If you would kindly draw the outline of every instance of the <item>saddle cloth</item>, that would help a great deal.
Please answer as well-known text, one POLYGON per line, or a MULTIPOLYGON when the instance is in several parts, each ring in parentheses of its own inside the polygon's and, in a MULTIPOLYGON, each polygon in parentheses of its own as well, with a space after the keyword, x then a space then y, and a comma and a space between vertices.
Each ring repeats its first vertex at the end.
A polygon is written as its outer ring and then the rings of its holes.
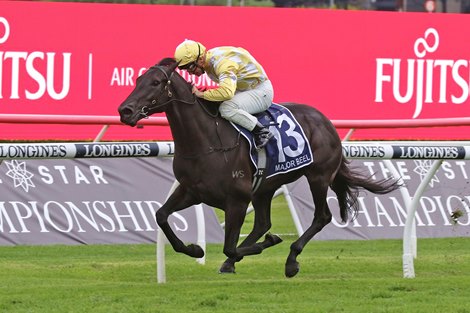
POLYGON ((285 106, 274 103, 265 111, 255 115, 260 123, 269 128, 274 135, 265 147, 264 151, 256 149, 252 133, 244 128, 232 123, 231 123, 250 144, 250 157, 252 162, 256 169, 255 177, 260 175, 267 178, 283 173, 285 173, 307 166, 313 162, 313 154, 309 142, 306 137, 302 128, 290 111, 285 106), (265 168, 261 168, 260 163, 264 165, 264 161, 258 158, 263 158, 266 154, 265 168), (259 173, 260 169, 264 173, 259 173))

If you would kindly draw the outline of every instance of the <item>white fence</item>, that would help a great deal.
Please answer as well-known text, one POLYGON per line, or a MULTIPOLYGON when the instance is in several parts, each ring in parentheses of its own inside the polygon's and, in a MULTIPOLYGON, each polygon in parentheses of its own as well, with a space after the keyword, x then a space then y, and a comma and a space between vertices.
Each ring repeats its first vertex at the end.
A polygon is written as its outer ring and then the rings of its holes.
MULTIPOLYGON (((370 159, 383 160, 395 178, 401 179, 397 170, 393 167, 392 159, 414 159, 435 160, 431 168, 412 197, 406 187, 399 188, 408 211, 403 238, 403 271, 405 279, 415 277, 413 260, 417 257, 416 228, 414 221, 415 214, 419 201, 429 182, 444 160, 459 159, 469 160, 470 156, 470 143, 461 141, 453 142, 397 142, 393 143, 367 142, 347 142, 355 129, 380 128, 446 127, 470 125, 470 117, 459 118, 399 120, 332 120, 333 124, 338 128, 351 128, 343 143, 343 150, 347 158, 354 159, 370 159)), ((172 156, 174 149, 172 142, 110 143, 97 143, 103 136, 110 125, 120 125, 119 117, 111 116, 77 116, 0 114, 0 123, 80 124, 100 124, 104 126, 95 139, 95 143, 0 144, 0 161, 4 159, 57 158, 87 158, 172 156)), ((165 282, 164 248, 161 243, 157 249, 157 270, 158 282, 165 282)), ((284 185, 276 194, 284 194, 292 214, 294 222, 299 233, 302 229, 291 200, 284 185)), ((166 119, 162 117, 153 117, 140 122, 146 125, 167 125, 166 119)), ((159 230, 157 242, 164 242, 162 234, 159 230)), ((204 245, 204 240, 200 237, 197 241, 204 245)), ((201 236, 205 225, 201 224, 201 236)), ((202 218, 198 218, 198 223, 204 222, 202 218)), ((200 217, 202 210, 196 215, 200 217)), ((197 261, 204 263, 204 259, 197 261)))
POLYGON ((407 217, 404 229, 403 240, 403 274, 405 278, 415 278, 414 260, 417 256, 417 243, 415 217, 416 211, 418 207, 420 199, 429 183, 431 179, 445 160, 455 160, 457 159, 470 160, 470 142, 426 142, 422 142, 397 142, 391 143, 367 142, 343 142, 343 151, 346 157, 352 159, 375 159, 384 160, 387 167, 396 179, 400 180, 402 185, 400 191, 407 208, 407 217), (414 195, 410 195, 409 191, 404 184, 398 172, 391 161, 393 159, 411 159, 434 160, 430 169, 418 187, 414 195))
MULTIPOLYGON (((383 160, 389 170, 396 179, 401 179, 391 160, 415 159, 434 160, 432 167, 418 188, 414 195, 410 195, 409 191, 404 185, 399 189, 408 211, 403 237, 403 269, 404 277, 409 278, 415 277, 414 264, 414 259, 417 255, 417 244, 415 220, 415 216, 419 201, 429 182, 444 160, 461 159, 466 160, 470 159, 470 142, 452 142, 343 142, 343 154, 350 159, 370 159, 383 160)), ((0 144, 0 159, 56 159, 79 158, 152 157, 172 157, 174 149, 173 142, 125 142, 91 143, 39 143, 17 144, 0 144)), ((163 233, 159 231, 157 237, 157 282, 165 282, 164 241, 163 233)), ((204 236, 205 230, 202 207, 196 207, 196 211, 198 227, 198 244, 205 247, 205 240, 204 236)), ((299 234, 303 231, 285 185, 277 192, 277 195, 284 194, 288 204, 295 224, 299 234)), ((176 181, 169 195, 177 185, 176 181)), ((197 261, 204 264, 204 258, 197 261)))

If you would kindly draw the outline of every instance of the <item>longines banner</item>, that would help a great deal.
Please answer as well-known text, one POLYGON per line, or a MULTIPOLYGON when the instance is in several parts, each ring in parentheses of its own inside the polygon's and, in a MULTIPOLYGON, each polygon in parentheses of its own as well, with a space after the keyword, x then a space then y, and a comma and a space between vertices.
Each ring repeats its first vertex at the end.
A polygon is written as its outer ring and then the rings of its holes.
POLYGON ((70 158, 74 159, 79 158, 114 158, 137 157, 162 157, 173 156, 174 152, 174 142, 126 142, 70 143, 29 143, 7 144, 0 143, 0 159, 63 159, 70 158))
MULTIPOLYGON (((3 160, 0 170, 0 245, 40 244, 146 243, 156 241, 155 211, 161 207, 174 180, 171 167, 171 159, 151 158, 122 158, 118 159, 44 160, 3 160)), ((465 160, 445 161, 431 181, 416 214, 418 237, 428 237, 470 236, 470 167, 465 160)), ((406 214, 405 203, 399 191, 388 195, 380 196, 363 193, 359 199, 360 210, 356 219, 343 224, 340 219, 337 201, 333 193, 329 194, 328 202, 334 218, 314 239, 355 239, 402 238, 406 214)), ((301 218, 303 230, 309 226, 313 218, 313 203, 306 181, 300 180, 288 186, 296 208, 301 218)), ((431 161, 423 160, 393 161, 412 195, 431 166, 431 161)), ((197 230, 194 208, 189 208, 171 215, 170 222, 177 235, 187 242, 195 242, 197 230)), ((206 233, 208 242, 223 242, 223 231, 212 209, 205 208, 206 233)), ((382 161, 355 160, 352 165, 361 167, 366 173, 375 173, 373 180, 391 176, 382 161)))
MULTIPOLYGON (((121 159, 79 160, 4 160, 0 166, 0 245, 33 244, 62 244, 131 243, 142 243, 155 242, 157 226, 155 219, 155 213, 164 202, 174 180, 171 158, 125 158, 121 159)), ((195 211, 193 207, 173 214, 169 220, 172 227, 178 236, 186 242, 196 242, 197 235, 195 211)), ((223 242, 223 231, 212 209, 204 208, 206 227, 206 241, 211 242, 223 242)))
MULTIPOLYGON (((426 237, 441 237, 470 236, 470 165, 465 161, 459 160, 445 161, 437 173, 433 176, 425 193, 421 199, 416 215, 417 236, 421 238, 426 237)), ((334 193, 330 192, 328 196, 328 203, 333 216, 332 222, 316 235, 315 239, 370 239, 403 238, 403 232, 407 214, 404 200, 399 190, 387 195, 379 196, 368 193, 361 193, 359 199, 359 211, 356 219, 345 223, 341 222, 337 200, 334 193)), ((300 218, 304 230, 310 226, 314 211, 311 195, 306 180, 302 179, 287 186, 300 218)), ((405 161, 392 161, 395 167, 402 177, 412 197, 418 186, 428 172, 433 161, 427 160, 409 160, 405 161)), ((392 176, 382 161, 354 160, 351 165, 364 170, 363 173, 373 175, 372 179, 379 179, 392 176)))
MULTIPOLYGON (((137 77, 164 57, 172 56, 175 47, 186 38, 200 41, 208 47, 231 45, 245 47, 260 61, 275 86, 275 101, 304 103, 317 107, 331 119, 392 119, 462 117, 470 116, 469 82, 470 20, 467 15, 418 13, 238 7, 214 7, 40 2, 0 1, 0 113, 107 115, 117 115, 116 108, 134 88, 137 77), (229 21, 244 21, 229 29, 216 27, 229 21)), ((0 125, 0 139, 69 139, 82 140, 94 138, 101 126, 31 125, 0 125)), ((470 139, 469 127, 460 129, 382 130, 356 130, 354 139, 390 138, 413 139, 470 139)), ((106 134, 104 140, 171 140, 171 134, 166 127, 147 127, 140 129, 113 125, 106 134)), ((207 76, 191 77, 182 71, 183 76, 197 85, 214 85, 207 76)))

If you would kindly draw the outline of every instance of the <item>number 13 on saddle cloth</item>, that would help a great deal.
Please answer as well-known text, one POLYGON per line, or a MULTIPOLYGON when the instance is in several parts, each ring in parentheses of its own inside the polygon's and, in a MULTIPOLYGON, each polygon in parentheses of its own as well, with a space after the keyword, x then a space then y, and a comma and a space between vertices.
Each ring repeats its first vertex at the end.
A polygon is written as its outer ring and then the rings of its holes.
POLYGON ((260 166, 264 161, 258 158, 264 158, 264 152, 266 157, 266 164, 263 175, 266 179, 278 174, 285 173, 307 166, 313 162, 313 154, 309 143, 300 125, 290 111, 285 107, 274 102, 266 111, 255 115, 261 124, 269 127, 269 129, 274 135, 267 145, 264 151, 257 150, 254 143, 252 134, 245 129, 233 123, 232 124, 243 136, 250 144, 250 156, 252 162, 258 171, 260 166))

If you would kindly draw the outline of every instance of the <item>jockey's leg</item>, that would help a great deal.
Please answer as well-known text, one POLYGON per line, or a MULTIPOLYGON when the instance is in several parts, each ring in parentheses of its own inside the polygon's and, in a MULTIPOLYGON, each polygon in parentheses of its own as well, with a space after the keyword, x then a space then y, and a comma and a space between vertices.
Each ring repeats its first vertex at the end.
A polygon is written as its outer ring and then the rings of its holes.
POLYGON ((257 149, 261 149, 265 146, 266 146, 268 142, 273 136, 269 129, 260 123, 258 122, 257 124, 252 131, 255 137, 255 141, 256 147, 257 149))
POLYGON ((238 92, 234 96, 232 99, 223 102, 220 106, 219 110, 222 117, 230 121, 247 129, 253 133, 255 139, 255 143, 258 149, 264 147, 272 136, 273 136, 269 129, 261 124, 257 120, 252 114, 263 112, 271 105, 273 98, 272 86, 270 82, 266 81, 261 84, 254 89, 238 92))

